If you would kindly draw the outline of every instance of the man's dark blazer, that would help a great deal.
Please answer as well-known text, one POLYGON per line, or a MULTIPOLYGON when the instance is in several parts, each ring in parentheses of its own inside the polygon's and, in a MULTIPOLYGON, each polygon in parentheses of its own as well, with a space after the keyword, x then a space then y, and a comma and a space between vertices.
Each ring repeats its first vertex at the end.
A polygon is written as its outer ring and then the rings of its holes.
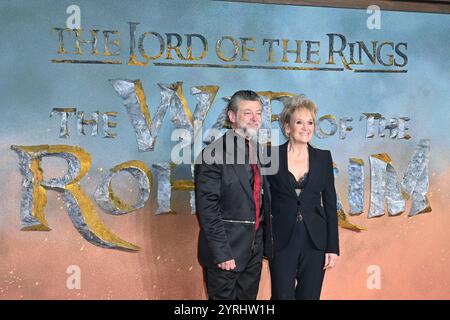
MULTIPOLYGON (((208 267, 215 266, 219 263, 234 259, 236 263, 236 271, 243 271, 250 257, 256 233, 255 228, 255 206, 252 187, 244 164, 237 164, 235 159, 230 155, 236 154, 240 144, 236 143, 238 139, 243 139, 232 130, 228 130, 226 134, 209 145, 202 151, 203 161, 195 165, 195 189, 196 207, 200 223, 199 248, 199 259, 201 264, 208 267), (209 163, 205 159, 214 150, 215 158, 220 160, 209 163), (226 139, 227 134, 230 139, 226 139)), ((264 236, 264 254, 269 257, 272 250, 270 219, 270 194, 266 177, 262 176, 262 196, 261 207, 262 225, 264 236)))
POLYGON ((322 250, 326 253, 339 253, 338 225, 336 195, 334 179, 332 159, 330 151, 317 149, 308 144, 309 160, 309 171, 307 184, 298 198, 289 176, 287 154, 288 142, 272 148, 272 152, 279 152, 279 169, 277 174, 268 176, 272 197, 271 205, 274 252, 281 250, 288 244, 295 226, 298 212, 300 212, 311 239, 317 249, 322 250))

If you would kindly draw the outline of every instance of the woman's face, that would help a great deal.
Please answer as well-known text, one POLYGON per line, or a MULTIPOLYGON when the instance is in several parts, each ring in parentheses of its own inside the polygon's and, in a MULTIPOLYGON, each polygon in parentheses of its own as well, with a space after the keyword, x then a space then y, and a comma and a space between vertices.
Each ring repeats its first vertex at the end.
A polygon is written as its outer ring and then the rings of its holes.
POLYGON ((308 143, 312 138, 314 131, 314 122, 313 117, 310 111, 304 108, 295 111, 292 115, 289 124, 287 124, 285 130, 291 141, 295 143, 308 143))

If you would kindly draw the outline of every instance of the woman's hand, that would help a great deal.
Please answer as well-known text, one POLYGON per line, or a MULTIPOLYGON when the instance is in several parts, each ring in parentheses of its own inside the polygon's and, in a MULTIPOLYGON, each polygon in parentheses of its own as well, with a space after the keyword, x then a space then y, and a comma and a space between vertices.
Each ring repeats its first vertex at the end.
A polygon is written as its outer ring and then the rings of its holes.
POLYGON ((330 269, 334 267, 337 259, 338 257, 338 255, 334 253, 325 253, 325 263, 323 269, 323 270, 330 269))

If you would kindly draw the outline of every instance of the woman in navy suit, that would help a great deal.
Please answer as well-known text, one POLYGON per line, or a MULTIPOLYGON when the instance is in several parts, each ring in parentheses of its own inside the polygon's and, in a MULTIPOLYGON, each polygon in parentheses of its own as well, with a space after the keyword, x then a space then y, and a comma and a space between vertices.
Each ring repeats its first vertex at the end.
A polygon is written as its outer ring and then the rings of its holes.
POLYGON ((271 206, 274 253, 273 258, 269 261, 271 277, 272 293, 272 299, 319 299, 325 271, 333 267, 339 254, 338 226, 336 196, 334 183, 333 164, 330 151, 317 149, 309 144, 315 130, 316 104, 303 95, 291 97, 287 102, 279 118, 281 128, 288 141, 273 150, 279 153, 279 169, 276 174, 268 176, 269 180, 272 200, 271 206))

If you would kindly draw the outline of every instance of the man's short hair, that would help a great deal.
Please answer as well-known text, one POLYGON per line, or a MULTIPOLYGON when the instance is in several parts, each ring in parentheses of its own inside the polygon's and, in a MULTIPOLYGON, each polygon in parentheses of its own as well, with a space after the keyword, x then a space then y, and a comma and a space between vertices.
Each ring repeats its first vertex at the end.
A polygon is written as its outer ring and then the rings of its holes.
MULTIPOLYGON (((243 100, 246 101, 258 101, 261 105, 262 107, 262 101, 259 95, 255 92, 251 90, 242 90, 235 92, 230 99, 227 105, 227 114, 229 110, 235 113, 237 113, 239 106, 239 102, 243 100)), ((232 125, 231 124, 227 115, 227 121, 228 125, 232 125)))

